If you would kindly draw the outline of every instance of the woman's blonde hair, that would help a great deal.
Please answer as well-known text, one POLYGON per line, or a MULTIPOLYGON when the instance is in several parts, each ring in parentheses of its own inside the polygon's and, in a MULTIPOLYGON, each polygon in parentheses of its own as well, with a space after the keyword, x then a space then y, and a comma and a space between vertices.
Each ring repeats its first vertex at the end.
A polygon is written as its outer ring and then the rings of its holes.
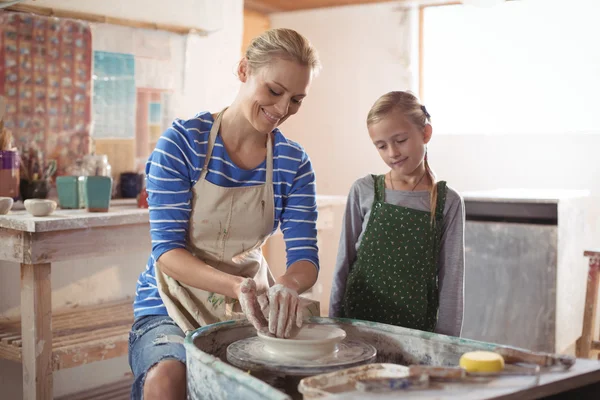
POLYGON ((278 57, 296 62, 302 65, 308 66, 315 75, 319 72, 321 65, 317 51, 306 38, 297 32, 291 29, 281 28, 277 28, 266 31, 251 41, 245 53, 245 57, 251 71, 255 71, 271 63, 274 57, 278 57))
MULTIPOLYGON (((415 95, 409 92, 399 91, 393 91, 385 94, 378 99, 371 108, 367 117, 367 126, 370 126, 380 121, 392 112, 399 112, 419 129, 424 129, 427 124, 431 124, 431 117, 424 106, 415 95)), ((428 161, 427 152, 425 153, 425 169, 432 186, 430 190, 430 198, 431 220, 432 226, 435 222, 435 218, 437 198, 438 197, 435 172, 431 169, 428 161)))

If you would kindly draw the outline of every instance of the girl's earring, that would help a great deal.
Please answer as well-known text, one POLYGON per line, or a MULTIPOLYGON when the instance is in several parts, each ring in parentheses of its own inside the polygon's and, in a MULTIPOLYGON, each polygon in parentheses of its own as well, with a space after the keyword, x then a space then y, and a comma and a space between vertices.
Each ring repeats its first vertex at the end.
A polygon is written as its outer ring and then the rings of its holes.
POLYGON ((426 161, 428 161, 428 156, 427 145, 426 148, 424 159, 426 161))

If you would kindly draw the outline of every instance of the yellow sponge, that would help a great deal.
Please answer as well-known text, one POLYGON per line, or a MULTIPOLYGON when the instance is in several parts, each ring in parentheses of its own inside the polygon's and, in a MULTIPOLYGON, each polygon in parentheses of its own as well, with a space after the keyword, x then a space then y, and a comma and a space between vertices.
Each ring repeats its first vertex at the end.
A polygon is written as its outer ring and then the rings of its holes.
POLYGON ((494 352, 480 351, 464 353, 460 359, 460 366, 468 372, 486 372, 490 373, 503 371, 504 367, 504 360, 502 356, 494 352))

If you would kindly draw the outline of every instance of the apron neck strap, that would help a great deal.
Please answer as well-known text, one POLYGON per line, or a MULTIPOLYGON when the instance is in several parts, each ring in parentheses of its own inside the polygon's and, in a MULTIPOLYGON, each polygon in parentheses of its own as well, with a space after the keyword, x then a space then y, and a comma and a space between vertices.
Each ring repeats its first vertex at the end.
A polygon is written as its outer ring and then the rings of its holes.
MULTIPOLYGON (((200 179, 205 179, 208 169, 209 162, 215 145, 223 115, 227 108, 225 108, 216 116, 210 131, 207 145, 207 149, 201 174, 200 179)), ((273 180, 273 144, 272 135, 269 133, 267 137, 266 171, 266 175, 265 184, 272 184, 273 180)))
POLYGON ((437 225, 442 226, 443 220, 443 216, 445 205, 447 190, 447 186, 445 181, 439 181, 436 183, 437 187, 437 192, 436 215, 435 217, 437 225))
POLYGON ((384 202, 385 200, 385 175, 376 175, 378 176, 373 175, 374 182, 375 186, 375 201, 378 202, 384 202))
POLYGON ((219 130, 222 118, 224 113, 227 108, 224 108, 215 118, 212 126, 210 132, 208 140, 207 149, 201 174, 200 179, 204 179, 208 171, 208 167, 209 163, 219 130))
POLYGON ((274 139, 273 135, 270 133, 266 135, 267 141, 266 165, 266 171, 265 184, 271 185, 273 181, 273 143, 274 139))
MULTIPOLYGON (((439 181, 436 183, 438 192, 437 197, 436 210, 436 214, 435 218, 437 223, 441 224, 443 221, 443 212, 444 212, 447 190, 446 181, 439 181)), ((375 202, 385 202, 385 175, 372 175, 374 180, 375 192, 375 202)))

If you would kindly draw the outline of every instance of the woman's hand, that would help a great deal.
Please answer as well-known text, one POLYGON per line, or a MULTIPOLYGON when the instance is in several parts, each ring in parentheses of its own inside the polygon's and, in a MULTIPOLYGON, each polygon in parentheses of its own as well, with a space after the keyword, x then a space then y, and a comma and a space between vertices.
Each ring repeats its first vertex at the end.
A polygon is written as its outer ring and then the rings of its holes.
POLYGON ((294 324, 301 328, 303 316, 302 313, 301 302, 298 293, 294 290, 281 284, 276 284, 269 289, 266 298, 269 304, 265 304, 265 298, 261 298, 261 307, 264 317, 268 313, 268 322, 269 332, 279 338, 289 338, 294 324))
POLYGON ((266 330, 268 323, 261 309, 261 305, 259 303, 256 288, 256 284, 254 280, 250 278, 245 278, 240 284, 237 290, 237 297, 243 312, 246 317, 256 330, 266 330))
POLYGON ((293 326, 301 327, 303 319, 303 311, 306 305, 306 300, 299 297, 299 293, 301 293, 313 286, 317 279, 317 270, 311 262, 302 260, 293 264, 287 269, 286 273, 277 280, 275 285, 271 287, 265 295, 261 295, 258 300, 264 317, 268 319, 269 333, 277 337, 284 338, 290 337, 293 326))

